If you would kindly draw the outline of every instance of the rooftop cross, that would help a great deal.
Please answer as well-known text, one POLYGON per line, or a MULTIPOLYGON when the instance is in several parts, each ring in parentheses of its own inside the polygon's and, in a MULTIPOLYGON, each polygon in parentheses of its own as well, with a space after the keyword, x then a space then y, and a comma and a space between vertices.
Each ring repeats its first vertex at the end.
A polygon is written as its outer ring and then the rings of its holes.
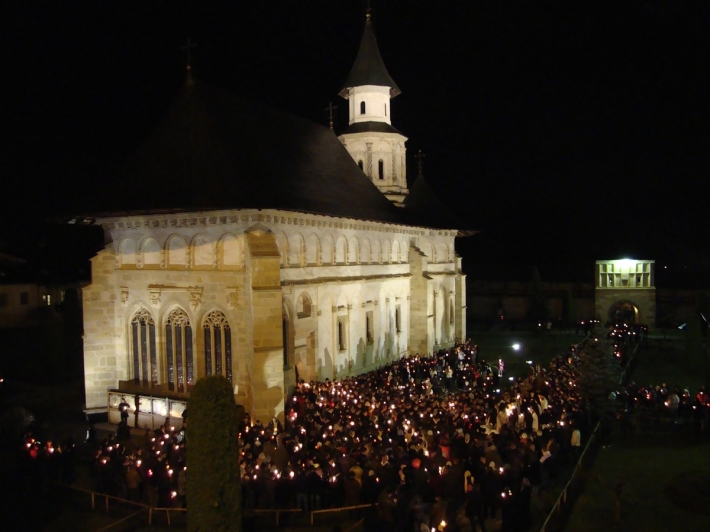
POLYGON ((417 156, 415 156, 418 162, 418 173, 423 176, 423 160, 425 156, 425 154, 420 150, 419 149, 416 155, 417 156))
POLYGON ((189 37, 186 45, 181 48, 187 51, 187 61, 186 65, 187 75, 188 81, 192 81, 191 68, 191 51, 197 44, 192 43, 189 37))
POLYGON ((324 109, 328 111, 329 119, 329 126, 331 130, 332 130, 334 126, 333 113, 336 109, 337 111, 337 106, 334 106, 331 101, 330 103, 329 101, 329 106, 324 109))

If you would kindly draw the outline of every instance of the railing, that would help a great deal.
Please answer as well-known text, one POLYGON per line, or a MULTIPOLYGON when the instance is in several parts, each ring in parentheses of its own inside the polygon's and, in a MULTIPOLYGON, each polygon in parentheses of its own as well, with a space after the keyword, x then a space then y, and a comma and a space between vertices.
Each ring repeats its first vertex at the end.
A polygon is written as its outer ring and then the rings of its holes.
POLYGON ((298 508, 287 508, 285 509, 253 509, 244 511, 245 514, 267 514, 271 513, 275 514, 275 525, 279 527, 280 517, 281 513, 302 513, 302 509, 298 508))
POLYGON ((376 506, 376 504, 360 504, 362 505, 357 505, 342 507, 332 508, 326 509, 314 510, 310 512, 310 524, 314 526, 314 520, 315 514, 337 513, 343 511, 354 510, 376 506))
MULTIPOLYGON (((583 466, 583 462, 585 458, 601 424, 601 419, 596 425, 591 436, 579 458, 571 475, 565 486, 562 490, 541 528, 539 532, 547 532, 547 528, 553 518, 561 512, 563 505, 567 503, 568 495, 570 488, 575 480, 577 475, 583 466)), ((629 377, 629 371, 632 367, 632 363, 636 356, 639 347, 637 343, 634 349, 631 356, 625 365, 618 381, 620 385, 629 377)))
POLYGON ((149 507, 149 512, 148 523, 150 527, 152 524, 153 512, 165 512, 167 520, 168 526, 171 526, 170 512, 184 513, 188 512, 186 508, 169 508, 149 507))

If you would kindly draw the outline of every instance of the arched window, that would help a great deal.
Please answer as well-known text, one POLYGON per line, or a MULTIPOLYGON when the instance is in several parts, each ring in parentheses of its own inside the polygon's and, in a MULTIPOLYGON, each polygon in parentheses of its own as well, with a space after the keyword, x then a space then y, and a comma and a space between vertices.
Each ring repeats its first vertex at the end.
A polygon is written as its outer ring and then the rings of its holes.
POLYGON ((449 322, 452 326, 453 325, 455 320, 454 319, 455 316, 454 311, 454 306, 453 302, 450 301, 449 310, 449 322))
POLYGON ((205 375, 225 375, 228 380, 232 383, 232 357, 231 332, 229 324, 224 314, 219 311, 212 311, 206 316, 203 327, 205 346, 205 375))
POLYGON ((133 366, 133 379, 135 384, 142 383, 145 387, 149 384, 154 386, 158 384, 158 371, 156 345, 155 324, 153 319, 149 312, 142 307, 133 317, 131 321, 131 343, 133 366))
POLYGON ((384 178, 384 162, 381 158, 378 162, 378 176, 380 180, 383 180, 384 178))
POLYGON ((384 107, 384 115, 387 116, 387 105, 385 102, 384 107))
POLYGON ((191 324, 187 315, 182 309, 176 308, 170 312, 166 321, 165 330, 168 385, 170 391, 186 392, 186 384, 191 387, 194 383, 193 344, 191 324))
POLYGON ((365 114, 366 112, 366 103, 363 101, 361 101, 360 104, 360 114, 365 114))
POLYGON ((363 162, 362 160, 359 160, 358 163, 357 162, 359 168, 364 171, 364 167, 363 162))

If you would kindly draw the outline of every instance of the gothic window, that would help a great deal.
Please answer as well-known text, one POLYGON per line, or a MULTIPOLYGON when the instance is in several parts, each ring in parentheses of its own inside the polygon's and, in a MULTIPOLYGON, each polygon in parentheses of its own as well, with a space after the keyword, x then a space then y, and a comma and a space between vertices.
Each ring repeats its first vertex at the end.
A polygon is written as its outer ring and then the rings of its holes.
POLYGON ((360 114, 365 114, 366 112, 366 103, 363 101, 361 101, 360 104, 360 114))
POLYGON ((224 375, 232 383, 232 357, 231 334, 230 327, 225 315, 219 311, 212 311, 206 316, 203 327, 205 346, 204 354, 205 358, 205 376, 218 375, 224 375))
POLYGON ((401 309, 399 305, 398 304, 395 308, 395 329, 397 333, 401 333, 401 309))
POLYGON ((453 302, 450 302, 449 311, 449 322, 452 326, 454 323, 454 307, 453 302))
POLYGON ((378 162, 378 176, 380 180, 383 180, 384 178, 384 162, 381 158, 378 162))
POLYGON ((188 316, 182 309, 176 308, 168 315, 165 328, 168 387, 170 391, 186 392, 186 384, 190 386, 194 385, 194 372, 192 328, 188 316))
POLYGON ((132 354, 133 370, 133 379, 135 384, 141 383, 145 386, 150 385, 154 386, 158 384, 158 370, 156 344, 155 324, 153 318, 147 310, 142 308, 133 317, 131 321, 130 342, 132 354))
POLYGON ((359 160, 358 163, 357 162, 359 168, 364 171, 364 165, 362 160, 359 160))
POLYGON ((387 116, 387 105, 385 102, 384 107, 384 115, 387 116))

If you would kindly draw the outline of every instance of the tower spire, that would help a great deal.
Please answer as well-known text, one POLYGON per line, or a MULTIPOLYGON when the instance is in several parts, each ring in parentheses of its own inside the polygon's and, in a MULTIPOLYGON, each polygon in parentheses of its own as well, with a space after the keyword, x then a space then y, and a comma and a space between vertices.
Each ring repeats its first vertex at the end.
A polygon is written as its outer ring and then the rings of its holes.
POLYGON ((421 149, 417 152, 416 156, 418 169, 418 176, 423 176, 423 160, 425 156, 421 149))

